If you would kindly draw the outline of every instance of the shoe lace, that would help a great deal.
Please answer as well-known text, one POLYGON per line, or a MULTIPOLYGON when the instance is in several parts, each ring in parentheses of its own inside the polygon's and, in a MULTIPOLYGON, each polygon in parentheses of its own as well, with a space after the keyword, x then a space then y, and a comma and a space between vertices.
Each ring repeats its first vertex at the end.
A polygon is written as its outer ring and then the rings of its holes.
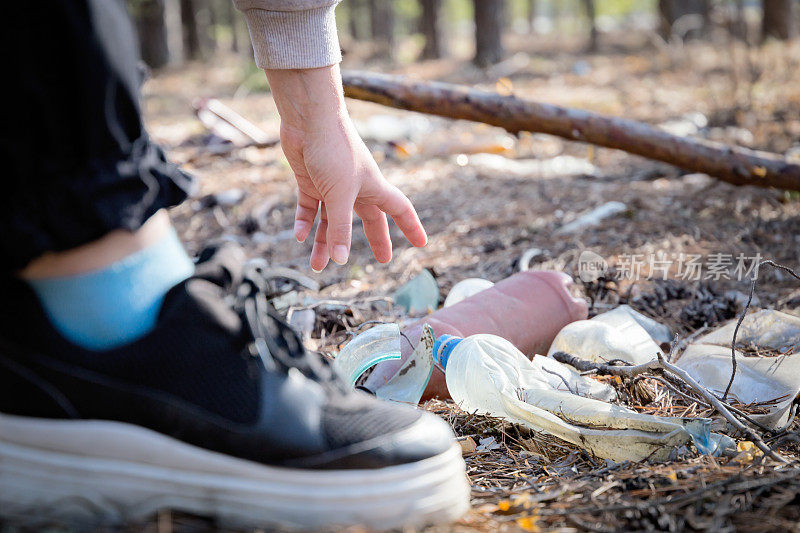
POLYGON ((250 345, 251 355, 259 357, 268 371, 288 372, 295 368, 308 378, 323 384, 330 384, 342 390, 344 383, 325 358, 306 350, 297 335, 277 314, 269 303, 268 296, 270 292, 269 279, 265 276, 261 267, 257 265, 245 265, 242 282, 237 289, 237 307, 242 310, 253 341, 250 345))

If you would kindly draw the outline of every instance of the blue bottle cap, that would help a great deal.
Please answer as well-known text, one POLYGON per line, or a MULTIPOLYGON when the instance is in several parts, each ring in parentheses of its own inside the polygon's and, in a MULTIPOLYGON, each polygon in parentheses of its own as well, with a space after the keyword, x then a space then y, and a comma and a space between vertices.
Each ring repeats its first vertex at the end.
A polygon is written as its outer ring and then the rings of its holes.
POLYGON ((463 338, 450 335, 442 335, 435 340, 433 348, 434 357, 445 370, 452 350, 463 340, 463 338))

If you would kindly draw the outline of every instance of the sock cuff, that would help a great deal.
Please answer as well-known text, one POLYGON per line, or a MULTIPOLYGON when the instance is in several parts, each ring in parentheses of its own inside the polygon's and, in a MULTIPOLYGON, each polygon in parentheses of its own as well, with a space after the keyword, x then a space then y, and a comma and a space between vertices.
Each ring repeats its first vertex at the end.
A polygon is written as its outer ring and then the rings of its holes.
POLYGON ((194 264, 186 253, 174 229, 170 228, 170 232, 157 242, 122 259, 102 269, 73 276, 40 279, 28 281, 39 299, 52 325, 70 342, 91 350, 106 350, 132 342, 152 330, 157 320, 165 294, 174 286, 194 274, 194 264))

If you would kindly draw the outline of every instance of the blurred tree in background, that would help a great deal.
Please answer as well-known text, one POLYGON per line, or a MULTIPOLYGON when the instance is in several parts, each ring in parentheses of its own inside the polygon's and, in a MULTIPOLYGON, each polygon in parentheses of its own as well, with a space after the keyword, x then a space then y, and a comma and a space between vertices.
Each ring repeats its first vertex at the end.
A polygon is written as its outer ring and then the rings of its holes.
MULTIPOLYGON (((709 37, 712 28, 722 28, 741 39, 760 34, 761 40, 772 39, 786 40, 796 38, 800 24, 800 0, 344 0, 336 10, 344 48, 365 45, 374 60, 393 62, 438 59, 450 54, 462 58, 470 56, 476 65, 484 68, 504 60, 508 43, 522 39, 536 39, 547 34, 571 36, 581 35, 589 52, 603 51, 603 32, 633 20, 649 19, 652 33, 666 40, 709 37), (748 24, 761 14, 760 25, 748 24)), ((142 59, 154 69, 170 63, 209 60, 218 52, 237 52, 248 56, 252 53, 242 13, 234 9, 231 0, 127 0, 140 37, 142 59)))
POLYGON ((505 0, 473 0, 475 25, 475 44, 476 50, 473 62, 479 66, 485 67, 498 62, 502 59, 504 52, 502 41, 503 25, 505 14, 505 0))
POLYGON ((797 2, 794 0, 763 0, 763 11, 762 34, 764 39, 771 37, 783 40, 794 38, 797 34, 798 20, 798 16, 797 2))
POLYGON ((595 0, 582 0, 589 26, 589 37, 588 52, 595 52, 598 50, 599 40, 599 34, 596 23, 596 11, 595 0))
POLYGON ((393 56, 395 48, 395 11, 392 0, 367 0, 369 8, 371 36, 379 56, 390 58, 393 56))
POLYGON ((425 43, 420 58, 423 59, 436 59, 440 58, 444 55, 443 46, 443 38, 441 24, 442 0, 420 0, 421 5, 420 24, 420 32, 424 35, 425 43))
POLYGON ((142 59, 152 68, 159 68, 164 66, 170 61, 170 55, 168 47, 165 11, 165 0, 132 0, 129 2, 131 12, 136 23, 136 27, 140 42, 140 50, 142 59))
POLYGON ((200 39, 200 31, 198 25, 198 2, 195 0, 180 0, 180 7, 181 25, 184 59, 195 60, 202 58, 200 39))

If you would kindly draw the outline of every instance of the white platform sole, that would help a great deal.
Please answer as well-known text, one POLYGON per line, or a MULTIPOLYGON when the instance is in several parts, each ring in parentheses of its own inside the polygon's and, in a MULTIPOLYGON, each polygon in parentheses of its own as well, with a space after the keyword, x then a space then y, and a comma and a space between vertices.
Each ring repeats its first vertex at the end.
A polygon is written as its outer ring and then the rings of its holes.
POLYGON ((459 446, 455 445, 448 451, 425 461, 380 469, 316 471, 270 467, 201 449, 134 425, 102 421, 66 421, 26 418, 0 414, 0 515, 14 523, 31 524, 55 520, 85 524, 137 524, 161 509, 174 509, 214 517, 222 527, 254 527, 276 525, 288 528, 313 529, 359 524, 378 529, 449 522, 463 515, 469 507, 469 487, 459 446))

